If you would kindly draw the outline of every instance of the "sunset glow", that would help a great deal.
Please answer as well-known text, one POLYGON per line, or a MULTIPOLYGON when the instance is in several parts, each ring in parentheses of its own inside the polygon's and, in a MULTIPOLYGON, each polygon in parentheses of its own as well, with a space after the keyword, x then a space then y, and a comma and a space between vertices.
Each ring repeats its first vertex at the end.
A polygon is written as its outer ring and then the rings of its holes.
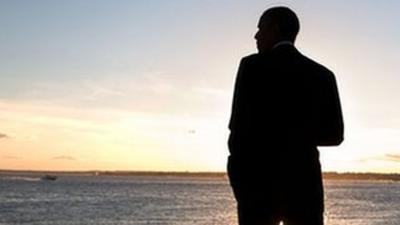
MULTIPOLYGON (((226 145, 234 79, 240 58, 256 51, 253 37, 259 17, 264 10, 275 3, 258 0, 250 1, 118 1, 43 1, 39 3, 20 1, 0 1, 0 22, 2 29, 0 40, 0 169, 31 170, 150 170, 173 171, 224 171, 228 152, 226 145)), ((301 29, 296 45, 300 51, 331 69, 337 77, 345 121, 345 142, 338 148, 320 148, 324 171, 400 172, 400 97, 398 60, 400 56, 399 1, 390 1, 380 4, 372 1, 336 1, 328 2, 312 1, 283 1, 298 13, 301 23, 301 29)))

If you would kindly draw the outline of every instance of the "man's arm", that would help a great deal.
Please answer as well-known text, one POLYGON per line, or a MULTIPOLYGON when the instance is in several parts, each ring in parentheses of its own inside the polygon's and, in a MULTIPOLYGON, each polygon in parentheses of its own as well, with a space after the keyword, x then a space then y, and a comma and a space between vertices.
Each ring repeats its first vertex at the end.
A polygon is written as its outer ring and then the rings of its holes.
POLYGON ((320 102, 321 106, 320 111, 320 120, 318 124, 317 143, 318 146, 335 146, 341 144, 344 138, 344 126, 341 105, 336 81, 335 77, 333 73, 329 72, 323 82, 322 89, 322 93, 320 97, 320 102))
POLYGON ((233 99, 232 103, 231 116, 228 127, 232 131, 234 131, 236 126, 238 122, 238 119, 240 115, 240 111, 242 110, 243 104, 243 100, 244 96, 242 92, 244 92, 243 84, 244 64, 244 60, 243 58, 240 62, 239 67, 236 78, 234 90, 233 99))
POLYGON ((245 59, 243 58, 240 63, 236 78, 233 97, 231 113, 231 116, 228 127, 231 131, 228 142, 228 146, 230 153, 236 152, 235 151, 236 147, 234 143, 237 136, 237 132, 239 124, 240 117, 244 115, 242 115, 241 111, 243 111, 244 97, 244 83, 243 85, 244 78, 243 80, 244 74, 244 64, 245 59))

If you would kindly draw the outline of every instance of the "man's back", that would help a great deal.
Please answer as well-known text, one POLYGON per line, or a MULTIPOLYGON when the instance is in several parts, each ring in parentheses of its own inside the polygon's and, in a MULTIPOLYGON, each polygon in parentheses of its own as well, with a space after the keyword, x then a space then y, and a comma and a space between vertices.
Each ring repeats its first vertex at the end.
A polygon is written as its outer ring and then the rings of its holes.
POLYGON ((249 210, 268 208, 269 212, 281 218, 288 218, 292 215, 322 215, 323 209, 323 191, 321 170, 317 145, 338 145, 343 139, 343 125, 341 109, 334 75, 329 70, 299 53, 293 45, 282 45, 262 54, 255 54, 242 59, 236 81, 234 99, 230 124, 231 134, 229 142, 230 155, 228 163, 228 172, 237 202, 253 202, 249 210))
POLYGON ((256 54, 243 58, 239 70, 236 82, 235 93, 231 120, 229 126, 233 135, 232 143, 231 154, 247 155, 252 154, 256 155, 273 156, 283 154, 287 160, 290 155, 297 157, 306 152, 299 152, 298 148, 314 148, 318 145, 336 145, 343 140, 343 126, 341 110, 334 75, 329 70, 299 53, 293 45, 286 44, 278 46, 270 51, 262 54, 256 54), (244 149, 236 148, 242 145, 259 147, 251 152, 249 148, 244 149), (279 150, 273 148, 279 146, 279 150))
POLYGON ((277 225, 282 219, 285 224, 323 225, 324 198, 321 169, 317 146, 328 146, 339 145, 343 139, 343 120, 335 77, 329 70, 299 53, 293 45, 300 28, 300 24, 296 14, 287 7, 274 7, 265 11, 260 18, 255 36, 257 48, 259 53, 243 58, 240 64, 236 80, 231 119, 229 126, 231 132, 228 143, 230 154, 227 167, 230 182, 237 202, 239 225, 277 225))

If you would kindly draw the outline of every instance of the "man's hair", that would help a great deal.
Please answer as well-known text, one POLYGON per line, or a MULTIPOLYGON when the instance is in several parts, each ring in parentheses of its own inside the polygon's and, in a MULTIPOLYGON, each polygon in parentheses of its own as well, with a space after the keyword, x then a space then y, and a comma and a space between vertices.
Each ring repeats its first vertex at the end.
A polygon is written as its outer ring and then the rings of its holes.
POLYGON ((279 32, 281 36, 281 38, 294 42, 299 31, 300 27, 299 19, 298 18, 294 11, 293 11, 287 7, 280 6, 278 7, 273 7, 266 10, 262 15, 260 19, 260 25, 262 26, 263 22, 267 21, 267 20, 271 22, 276 25, 279 32))

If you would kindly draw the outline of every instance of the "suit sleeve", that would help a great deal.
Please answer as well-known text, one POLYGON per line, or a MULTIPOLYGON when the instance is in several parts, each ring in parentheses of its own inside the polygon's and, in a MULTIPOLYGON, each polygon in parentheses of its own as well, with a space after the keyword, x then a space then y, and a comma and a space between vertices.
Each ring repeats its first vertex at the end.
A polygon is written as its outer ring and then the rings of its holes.
POLYGON ((237 152, 238 146, 237 140, 239 123, 240 123, 239 119, 243 116, 242 114, 244 102, 244 82, 243 84, 244 78, 243 80, 244 74, 244 59, 242 59, 240 63, 236 78, 233 97, 232 105, 231 116, 228 127, 231 131, 229 136, 228 143, 228 147, 231 154, 235 152, 237 152))
POLYGON ((317 146, 335 146, 341 144, 344 138, 344 125, 342 112, 340 100, 336 81, 335 77, 333 73, 329 73, 327 77, 323 82, 320 102, 321 106, 320 111, 320 120, 318 124, 319 126, 317 137, 317 146))
POLYGON ((239 117, 240 117, 240 111, 242 110, 244 99, 243 75, 244 73, 244 59, 242 59, 240 63, 236 78, 233 97, 231 113, 231 117, 228 126, 231 131, 234 131, 236 126, 237 126, 239 117))

